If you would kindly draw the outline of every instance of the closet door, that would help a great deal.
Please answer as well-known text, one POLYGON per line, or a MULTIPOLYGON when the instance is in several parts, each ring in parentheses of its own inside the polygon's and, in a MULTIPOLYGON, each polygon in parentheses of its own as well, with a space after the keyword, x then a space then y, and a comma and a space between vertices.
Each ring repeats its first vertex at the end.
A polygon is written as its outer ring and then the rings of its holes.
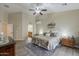
POLYGON ((7 36, 9 36, 13 38, 13 24, 7 24, 7 36))

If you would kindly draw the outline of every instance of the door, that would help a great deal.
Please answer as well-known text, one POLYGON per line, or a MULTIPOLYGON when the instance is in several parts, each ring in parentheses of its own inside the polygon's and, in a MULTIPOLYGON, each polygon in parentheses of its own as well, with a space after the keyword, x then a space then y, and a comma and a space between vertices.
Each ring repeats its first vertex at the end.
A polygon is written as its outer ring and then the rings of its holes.
POLYGON ((7 36, 9 36, 13 38, 13 24, 7 24, 7 36))
POLYGON ((28 37, 32 37, 33 31, 33 25, 32 24, 28 24, 28 37))

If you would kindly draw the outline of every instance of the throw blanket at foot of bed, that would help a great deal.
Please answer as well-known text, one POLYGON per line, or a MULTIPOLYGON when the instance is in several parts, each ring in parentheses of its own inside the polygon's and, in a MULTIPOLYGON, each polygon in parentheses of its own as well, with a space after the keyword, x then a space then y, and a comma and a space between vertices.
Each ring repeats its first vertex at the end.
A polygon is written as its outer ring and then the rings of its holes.
POLYGON ((50 50, 55 49, 55 48, 59 43, 60 41, 58 37, 49 37, 40 35, 38 36, 33 36, 32 39, 32 43, 44 48, 50 50))

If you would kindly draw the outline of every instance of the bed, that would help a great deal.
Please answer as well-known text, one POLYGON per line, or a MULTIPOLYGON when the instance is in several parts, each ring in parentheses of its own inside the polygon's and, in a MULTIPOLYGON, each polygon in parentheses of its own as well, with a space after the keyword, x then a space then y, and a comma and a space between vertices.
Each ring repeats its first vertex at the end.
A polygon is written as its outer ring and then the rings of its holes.
POLYGON ((40 35, 35 35, 37 36, 33 36, 32 39, 32 43, 44 48, 48 50, 50 50, 55 49, 58 44, 59 46, 60 39, 59 41, 59 37, 52 37, 40 35))

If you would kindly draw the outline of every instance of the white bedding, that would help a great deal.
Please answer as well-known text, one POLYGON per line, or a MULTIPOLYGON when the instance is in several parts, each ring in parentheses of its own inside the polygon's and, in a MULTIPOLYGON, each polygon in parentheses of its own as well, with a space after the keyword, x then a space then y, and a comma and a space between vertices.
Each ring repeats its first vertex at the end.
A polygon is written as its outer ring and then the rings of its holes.
POLYGON ((60 40, 59 39, 58 37, 53 37, 50 39, 49 40, 48 50, 50 50, 55 49, 57 45, 59 45, 60 40))
MULTIPOLYGON (((48 41, 47 49, 50 50, 55 49, 55 48, 59 43, 60 42, 59 37, 52 37, 40 35, 38 36, 34 36, 35 38, 39 38, 39 40, 43 40, 44 42, 43 43, 47 41, 48 41)), ((41 46, 38 44, 37 44, 37 45, 41 46)))

